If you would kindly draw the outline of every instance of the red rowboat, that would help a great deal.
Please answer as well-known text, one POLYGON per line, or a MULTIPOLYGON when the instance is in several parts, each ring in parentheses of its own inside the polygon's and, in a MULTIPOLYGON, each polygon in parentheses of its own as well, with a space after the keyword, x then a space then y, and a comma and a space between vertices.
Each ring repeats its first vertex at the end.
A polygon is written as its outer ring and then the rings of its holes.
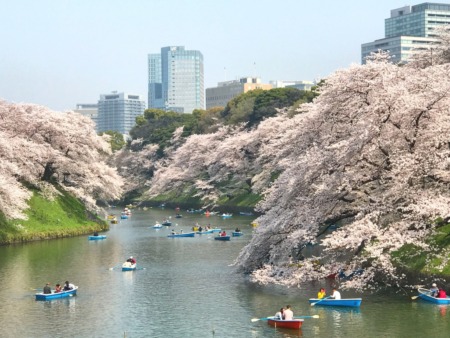
POLYGON ((268 325, 270 325, 279 328, 298 329, 300 329, 302 325, 304 320, 303 319, 285 320, 273 319, 269 318, 268 321, 268 325))

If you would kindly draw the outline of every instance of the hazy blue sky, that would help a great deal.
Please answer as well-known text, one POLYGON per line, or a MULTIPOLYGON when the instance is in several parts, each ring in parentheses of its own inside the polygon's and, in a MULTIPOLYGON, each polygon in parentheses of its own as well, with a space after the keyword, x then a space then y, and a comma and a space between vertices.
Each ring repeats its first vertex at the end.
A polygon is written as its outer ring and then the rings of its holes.
POLYGON ((326 0, 318 1, 294 0, 93 0, 0 0, 0 99, 15 102, 39 103, 55 110, 74 109, 76 103, 96 103, 100 95, 114 90, 140 94, 147 98, 147 54, 160 52, 161 46, 180 45, 203 52, 205 68, 205 88, 215 86, 219 82, 245 76, 260 76, 265 83, 271 80, 311 80, 326 76, 338 69, 360 62, 360 44, 384 37, 384 19, 389 17, 391 9, 424 2, 409 3, 404 0, 326 0))

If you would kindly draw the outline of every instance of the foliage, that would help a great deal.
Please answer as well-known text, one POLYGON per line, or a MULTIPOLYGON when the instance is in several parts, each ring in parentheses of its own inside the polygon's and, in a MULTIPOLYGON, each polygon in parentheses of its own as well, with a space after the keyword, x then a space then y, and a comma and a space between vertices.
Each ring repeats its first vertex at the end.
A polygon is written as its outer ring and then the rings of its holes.
POLYGON ((110 136, 109 142, 111 146, 112 152, 117 151, 123 148, 123 147, 126 143, 123 136, 124 135, 119 132, 110 130, 110 131, 101 132, 100 135, 100 136, 105 135, 105 134, 110 136))
POLYGON ((222 116, 226 124, 235 125, 241 123, 247 123, 251 127, 256 125, 266 118, 272 117, 277 114, 278 109, 289 107, 294 105, 312 101, 318 94, 314 91, 303 91, 293 88, 277 88, 269 90, 264 90, 260 89, 249 91, 238 96, 230 101, 222 112, 222 116))
POLYGON ((0 211, 9 219, 27 218, 23 212, 28 206, 27 201, 31 196, 30 185, 37 189, 51 201, 58 193, 53 185, 60 186, 64 190, 70 192, 80 199, 92 210, 96 210, 96 199, 102 199, 107 200, 116 198, 120 195, 122 181, 114 169, 107 166, 105 161, 111 150, 109 144, 101 137, 96 134, 92 120, 79 114, 71 113, 58 113, 41 106, 26 104, 12 104, 0 100, 0 211))

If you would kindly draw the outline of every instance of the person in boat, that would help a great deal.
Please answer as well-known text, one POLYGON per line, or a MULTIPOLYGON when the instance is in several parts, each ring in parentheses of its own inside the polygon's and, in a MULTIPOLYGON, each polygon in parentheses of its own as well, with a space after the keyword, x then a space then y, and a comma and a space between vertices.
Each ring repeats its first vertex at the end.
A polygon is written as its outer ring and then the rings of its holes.
POLYGON ((447 296, 445 290, 444 291, 441 287, 441 289, 439 289, 439 291, 436 297, 437 298, 447 298, 447 296))
POLYGON ((228 236, 227 235, 225 231, 224 231, 222 231, 221 236, 222 237, 228 236))
POLYGON ((136 264, 136 259, 132 256, 131 255, 129 259, 127 259, 127 263, 128 262, 132 264, 136 264))
POLYGON ((287 305, 285 310, 284 311, 284 320, 293 320, 294 315, 290 305, 287 305))
POLYGON ((430 293, 431 291, 430 295, 433 297, 437 297, 437 296, 439 292, 439 288, 438 288, 436 283, 433 283, 431 288, 430 289, 430 293))
POLYGON ((176 233, 174 229, 172 229, 171 232, 172 235, 175 235, 176 233))
POLYGON ((241 230, 237 227, 235 230, 235 232, 241 232, 241 230))
POLYGON ((72 290, 74 289, 74 285, 70 283, 68 282, 70 281, 66 281, 64 286, 63 291, 67 291, 72 290))
POLYGON ((46 294, 51 294, 52 292, 51 290, 50 283, 46 283, 46 284, 43 289, 43 293, 46 294))
POLYGON ((319 299, 323 299, 326 295, 325 289, 323 288, 321 288, 317 295, 318 300, 319 299))
POLYGON ((62 292, 62 288, 60 284, 58 284, 60 283, 56 284, 55 288, 54 293, 57 293, 62 292))
POLYGON ((93 234, 93 236, 98 236, 98 232, 96 230, 93 234))
POLYGON ((202 232, 203 230, 202 226, 201 225, 198 229, 199 232, 202 232))
POLYGON ((206 229, 207 231, 211 229, 211 227, 209 223, 206 227, 206 229))
POLYGON ((339 291, 335 288, 333 288, 332 291, 332 293, 330 297, 332 299, 339 300, 341 299, 341 295, 339 291))
POLYGON ((275 315, 274 317, 275 319, 284 320, 284 308, 281 308, 275 315))

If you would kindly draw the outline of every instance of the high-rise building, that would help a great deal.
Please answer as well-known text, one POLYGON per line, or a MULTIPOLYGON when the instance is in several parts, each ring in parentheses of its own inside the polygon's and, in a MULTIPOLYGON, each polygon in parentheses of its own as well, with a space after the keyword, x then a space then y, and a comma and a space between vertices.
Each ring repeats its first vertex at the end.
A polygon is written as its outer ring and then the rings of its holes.
POLYGON ((115 91, 109 94, 100 95, 100 98, 98 102, 98 109, 97 132, 108 131, 110 130, 119 132, 123 134, 128 134, 131 129, 135 126, 135 121, 136 117, 143 114, 145 109, 145 102, 140 95, 121 93, 115 91))
POLYGON ((98 114, 98 104, 94 104, 90 103, 91 104, 76 104, 76 109, 74 109, 74 111, 83 115, 90 118, 97 124, 98 114))
POLYGON ((362 63, 365 63, 365 59, 373 52, 377 52, 378 50, 389 51, 391 56, 391 61, 395 63, 406 63, 413 52, 413 48, 425 48, 431 43, 436 42, 434 29, 437 26, 450 23, 450 4, 432 3, 427 2, 413 6, 406 6, 392 10, 390 18, 385 19, 385 38, 361 45, 361 53, 362 63))
POLYGON ((205 109, 204 79, 204 71, 203 56, 200 51, 192 50, 185 50, 183 46, 170 46, 161 48, 161 54, 148 54, 148 107, 169 110, 184 113, 191 113, 195 109, 205 109))
POLYGON ((260 78, 250 77, 245 77, 238 80, 219 82, 217 87, 207 88, 206 91, 206 108, 208 109, 214 107, 225 107, 228 102, 235 97, 243 93, 247 92, 251 90, 260 89, 267 90, 272 89, 272 85, 268 84, 262 84, 260 78))

